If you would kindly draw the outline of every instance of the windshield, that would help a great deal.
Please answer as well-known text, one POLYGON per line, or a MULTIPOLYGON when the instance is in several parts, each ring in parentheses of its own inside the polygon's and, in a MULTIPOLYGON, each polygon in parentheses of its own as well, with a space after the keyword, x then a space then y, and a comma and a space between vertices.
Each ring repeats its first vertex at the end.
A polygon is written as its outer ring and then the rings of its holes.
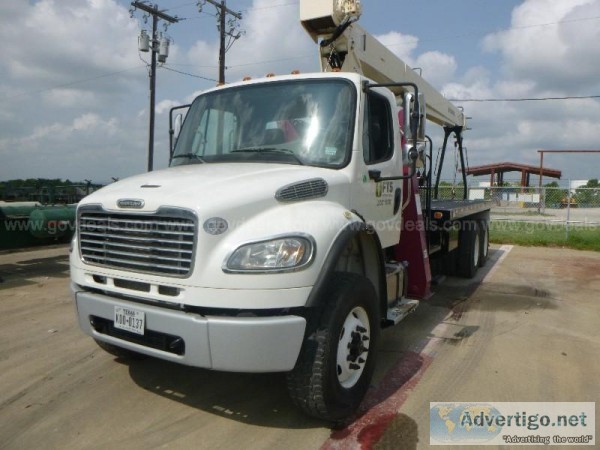
POLYGON ((172 158, 171 166, 187 164, 222 162, 273 162, 338 168, 346 165, 350 157, 355 109, 356 95, 353 83, 340 79, 322 80, 298 80, 250 85, 215 91, 198 97, 193 103, 187 115, 172 158))

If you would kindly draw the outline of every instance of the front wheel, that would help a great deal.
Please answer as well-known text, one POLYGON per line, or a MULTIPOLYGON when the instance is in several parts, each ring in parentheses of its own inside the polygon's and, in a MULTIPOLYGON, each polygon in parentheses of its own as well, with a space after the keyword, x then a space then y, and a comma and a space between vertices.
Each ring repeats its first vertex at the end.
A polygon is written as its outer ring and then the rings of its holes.
POLYGON ((368 388, 375 364, 375 351, 379 335, 380 318, 377 297, 372 283, 364 277, 349 273, 336 273, 327 287, 325 307, 315 313, 309 324, 309 329, 295 368, 288 375, 288 388, 293 402, 311 416, 332 421, 338 421, 348 417, 357 409, 368 388))

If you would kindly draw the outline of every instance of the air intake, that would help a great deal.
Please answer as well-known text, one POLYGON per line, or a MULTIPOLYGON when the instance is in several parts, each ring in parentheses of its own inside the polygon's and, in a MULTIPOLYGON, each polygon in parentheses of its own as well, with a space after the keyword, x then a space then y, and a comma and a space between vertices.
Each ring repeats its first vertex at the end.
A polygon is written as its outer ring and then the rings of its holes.
POLYGON ((275 199, 281 202, 292 202, 302 200, 312 199, 326 196, 328 191, 328 184, 324 179, 318 178, 308 180, 288 185, 283 187, 276 192, 275 199))

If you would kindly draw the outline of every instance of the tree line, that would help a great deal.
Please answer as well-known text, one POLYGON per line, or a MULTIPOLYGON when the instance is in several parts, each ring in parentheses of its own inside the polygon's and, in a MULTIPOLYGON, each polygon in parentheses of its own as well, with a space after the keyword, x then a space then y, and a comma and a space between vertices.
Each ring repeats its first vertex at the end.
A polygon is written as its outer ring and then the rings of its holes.
POLYGON ((85 196, 103 186, 89 180, 79 181, 72 181, 68 179, 54 178, 56 179, 36 178, 30 178, 28 179, 15 179, 0 182, 0 200, 9 201, 37 201, 43 203, 75 203, 85 196))

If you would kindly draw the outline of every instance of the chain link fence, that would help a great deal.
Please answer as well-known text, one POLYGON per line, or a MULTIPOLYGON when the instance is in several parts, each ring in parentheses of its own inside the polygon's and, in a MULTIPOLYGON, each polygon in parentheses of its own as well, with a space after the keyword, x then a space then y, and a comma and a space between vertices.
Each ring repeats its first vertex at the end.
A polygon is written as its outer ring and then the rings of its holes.
MULTIPOLYGON (((491 221, 529 222, 573 226, 600 227, 600 188, 583 187, 572 189, 553 187, 468 187, 468 198, 472 200, 486 200, 491 202, 491 221)), ((463 199, 463 187, 440 185, 438 193, 438 199, 463 199)))

